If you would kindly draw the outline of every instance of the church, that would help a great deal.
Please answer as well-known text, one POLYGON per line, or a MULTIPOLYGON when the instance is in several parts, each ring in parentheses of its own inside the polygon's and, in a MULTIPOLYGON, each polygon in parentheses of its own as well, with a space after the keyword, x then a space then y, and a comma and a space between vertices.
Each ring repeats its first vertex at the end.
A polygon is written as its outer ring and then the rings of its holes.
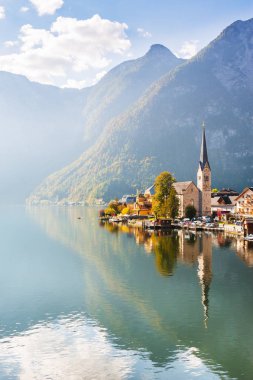
MULTIPOLYGON (((198 216, 211 216, 211 169, 208 158, 206 139, 205 132, 205 127, 203 124, 201 148, 199 163, 197 173, 197 186, 193 181, 175 182, 173 185, 176 191, 179 202, 179 217, 183 217, 185 214, 185 209, 189 204, 195 207, 198 216)), ((152 197, 154 194, 154 185, 145 191, 144 195, 152 197)))
POLYGON ((211 216, 211 169, 208 158, 206 139, 205 132, 205 128, 203 124, 201 148, 200 157, 197 174, 197 187, 193 181, 179 182, 174 183, 174 187, 177 193, 179 201, 179 217, 183 217, 185 214, 185 210, 186 206, 191 205, 195 207, 198 216, 211 216))
POLYGON ((174 183, 174 187, 177 193, 179 201, 179 217, 183 217, 185 214, 185 209, 188 205, 192 205, 195 207, 198 216, 211 216, 211 169, 208 158, 206 139, 205 132, 205 127, 203 124, 201 148, 199 163, 197 173, 197 186, 193 181, 179 182, 174 183))

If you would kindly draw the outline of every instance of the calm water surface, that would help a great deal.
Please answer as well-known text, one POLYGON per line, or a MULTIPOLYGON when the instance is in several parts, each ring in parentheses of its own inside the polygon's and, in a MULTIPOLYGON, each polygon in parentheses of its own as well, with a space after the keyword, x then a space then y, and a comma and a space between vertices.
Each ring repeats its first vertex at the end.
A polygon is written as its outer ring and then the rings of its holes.
POLYGON ((206 379, 253 379, 253 245, 223 235, 174 233, 160 236, 130 229, 126 226, 98 225, 96 209, 80 208, 31 208, 14 207, 1 209, 0 224, 1 237, 0 242, 1 265, 0 270, 0 379, 73 379, 206 379))

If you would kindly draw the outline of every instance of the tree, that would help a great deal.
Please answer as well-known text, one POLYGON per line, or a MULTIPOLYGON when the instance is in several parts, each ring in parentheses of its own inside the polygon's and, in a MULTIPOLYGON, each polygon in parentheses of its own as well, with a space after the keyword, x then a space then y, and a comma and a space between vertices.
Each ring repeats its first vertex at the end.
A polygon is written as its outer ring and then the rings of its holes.
POLYGON ((179 199, 178 199, 176 191, 174 187, 172 185, 170 192, 168 200, 168 213, 170 218, 174 219, 178 216, 179 210, 179 199))
POLYGON ((123 207, 117 200, 113 200, 109 202, 108 207, 104 210, 106 215, 116 215, 120 213, 123 207))
POLYGON ((155 196, 154 194, 152 209, 156 217, 158 216, 165 217, 169 216, 172 217, 172 215, 177 214, 176 210, 178 210, 178 202, 176 195, 175 190, 172 185, 175 180, 171 173, 165 171, 161 173, 156 177, 155 184, 155 196))
POLYGON ((192 205, 187 205, 185 209, 185 214, 186 218, 192 219, 193 218, 196 216, 196 208, 192 205))
POLYGON ((131 211, 129 207, 124 207, 121 212, 122 215, 126 215, 131 213, 131 211))

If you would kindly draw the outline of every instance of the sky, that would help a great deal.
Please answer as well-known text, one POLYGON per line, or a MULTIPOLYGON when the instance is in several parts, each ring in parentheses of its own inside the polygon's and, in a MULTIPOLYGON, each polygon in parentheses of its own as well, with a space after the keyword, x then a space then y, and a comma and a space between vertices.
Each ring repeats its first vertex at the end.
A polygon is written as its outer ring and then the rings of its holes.
POLYGON ((32 81, 53 85, 60 87, 81 88, 93 85, 114 66, 126 60, 138 58, 146 53, 152 44, 158 43, 167 46, 177 57, 190 58, 217 36, 222 30, 236 20, 246 20, 253 17, 253 0, 0 0, 0 70, 23 75, 32 81))

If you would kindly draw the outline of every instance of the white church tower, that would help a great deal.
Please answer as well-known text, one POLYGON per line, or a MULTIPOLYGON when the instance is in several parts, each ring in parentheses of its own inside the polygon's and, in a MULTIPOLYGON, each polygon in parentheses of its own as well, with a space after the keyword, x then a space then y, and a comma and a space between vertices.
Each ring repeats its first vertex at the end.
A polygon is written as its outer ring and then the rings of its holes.
POLYGON ((208 158, 206 142, 205 131, 205 126, 203 122, 202 140, 199 165, 197 175, 197 186, 199 190, 199 216, 207 216, 211 215, 211 170, 208 158))

